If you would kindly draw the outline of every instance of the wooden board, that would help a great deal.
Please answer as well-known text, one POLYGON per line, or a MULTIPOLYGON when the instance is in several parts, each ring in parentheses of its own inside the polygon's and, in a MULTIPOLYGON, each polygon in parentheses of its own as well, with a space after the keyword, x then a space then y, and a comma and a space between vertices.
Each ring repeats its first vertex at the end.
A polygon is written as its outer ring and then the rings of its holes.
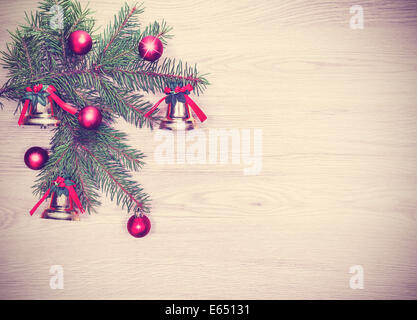
MULTIPOLYGON (((128 132, 131 144, 147 154, 147 166, 136 176, 153 198, 152 233, 141 240, 127 235, 125 225, 129 215, 104 197, 98 214, 84 217, 77 223, 51 221, 29 216, 28 211, 37 200, 30 192, 36 173, 24 167, 23 154, 29 146, 48 146, 51 131, 16 127, 17 117, 12 115, 16 104, 8 101, 0 115, 0 298, 5 299, 286 299, 366 299, 417 298, 417 125, 417 77, 416 4, 411 1, 363 1, 365 29, 352 30, 349 26, 351 1, 271 1, 190 1, 159 0, 146 2, 143 24, 164 19, 174 28, 174 37, 164 54, 198 64, 201 70, 209 73, 210 87, 197 101, 210 117, 201 130, 207 137, 211 129, 262 130, 262 171, 257 175, 244 175, 244 164, 187 164, 160 164, 154 156, 159 142, 155 141, 155 132, 137 129, 120 121, 117 126, 128 132), (64 290, 52 290, 49 286, 51 265, 61 265, 64 269, 64 290), (364 271, 364 289, 351 290, 349 269, 360 264, 364 271)), ((12 30, 23 21, 23 11, 36 8, 33 0, 6 1, 0 0, 0 49, 9 39, 6 29, 12 30)), ((110 20, 122 4, 120 0, 89 0, 100 26, 110 20)), ((0 79, 3 83, 7 75, 2 69, 0 79)), ((161 95, 150 97, 155 102, 161 95)))

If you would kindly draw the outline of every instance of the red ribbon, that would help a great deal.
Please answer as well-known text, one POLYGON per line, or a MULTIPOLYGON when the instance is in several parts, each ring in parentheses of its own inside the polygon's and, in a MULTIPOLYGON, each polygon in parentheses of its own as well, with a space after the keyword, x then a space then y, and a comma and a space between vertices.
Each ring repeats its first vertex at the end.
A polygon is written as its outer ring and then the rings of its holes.
MULTIPOLYGON (((65 183, 65 179, 60 176, 55 180, 52 182, 61 188, 65 188, 68 190, 69 194, 69 198, 71 205, 71 209, 72 207, 72 200, 77 205, 80 210, 81 213, 84 213, 85 211, 83 208, 81 203, 75 190, 73 186, 67 186, 65 183)), ((30 215, 32 216, 38 208, 48 197, 51 191, 50 187, 43 196, 30 211, 30 215)))
MULTIPOLYGON (((192 107, 191 108, 197 116, 201 122, 204 122, 207 118, 207 117, 204 113, 199 107, 185 92, 187 91, 192 92, 193 88, 191 84, 187 84, 186 86, 182 87, 176 87, 174 91, 176 93, 183 92, 186 100, 186 106, 192 107)), ((145 115, 145 117, 149 117, 157 108, 160 104, 167 97, 162 97, 145 115)), ((163 90, 166 94, 170 94, 172 92, 172 88, 167 87, 163 90)), ((172 105, 169 105, 169 109, 170 107, 172 105)))
MULTIPOLYGON (((68 112, 73 115, 75 115, 78 111, 76 108, 67 103, 66 103, 59 98, 54 92, 56 92, 56 88, 54 86, 50 85, 46 88, 46 90, 49 94, 48 98, 50 98, 59 106, 64 110, 68 112)), ((53 110, 52 113, 53 115, 53 110)))
MULTIPOLYGON (((78 110, 74 107, 67 103, 61 100, 54 92, 56 92, 56 88, 50 84, 45 90, 49 93, 48 97, 51 107, 51 115, 54 116, 53 105, 53 101, 64 110, 72 114, 76 114, 78 110)), ((32 104, 30 99, 26 99, 19 118, 18 123, 19 127, 23 124, 24 118, 30 105, 29 116, 32 111, 32 104)), ((42 90, 43 86, 42 84, 34 85, 33 89, 29 87, 25 88, 27 92, 32 92, 36 93, 42 90)))

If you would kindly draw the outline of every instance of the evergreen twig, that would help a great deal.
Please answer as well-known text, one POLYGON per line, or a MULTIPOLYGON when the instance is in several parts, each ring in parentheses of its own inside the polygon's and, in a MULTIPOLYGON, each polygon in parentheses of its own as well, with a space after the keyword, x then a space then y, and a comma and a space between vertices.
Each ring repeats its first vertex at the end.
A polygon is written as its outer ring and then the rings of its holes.
POLYGON ((144 11, 142 5, 124 5, 111 23, 104 30, 100 37, 94 34, 94 20, 88 7, 83 8, 77 0, 41 0, 37 11, 25 15, 25 23, 14 32, 10 33, 12 40, 0 54, 1 63, 8 72, 8 80, 0 89, 0 97, 20 102, 26 88, 39 84, 54 85, 62 99, 81 108, 87 105, 94 105, 101 109, 104 121, 97 130, 90 131, 81 127, 75 117, 56 107, 61 124, 53 130, 50 159, 38 175, 34 188, 34 194, 43 194, 58 175, 71 177, 77 186, 77 192, 83 205, 89 212, 94 211, 96 206, 100 204, 98 190, 102 190, 118 203, 130 210, 137 208, 149 213, 149 197, 138 183, 131 180, 128 170, 136 171, 142 169, 144 155, 126 144, 127 136, 110 126, 119 117, 139 127, 148 126, 152 128, 158 117, 144 118, 145 113, 153 106, 140 92, 163 92, 165 86, 192 84, 196 94, 203 92, 209 83, 204 75, 199 74, 197 68, 182 62, 167 58, 161 61, 151 63, 142 59, 137 52, 139 41, 147 35, 157 36, 165 46, 172 36, 170 27, 164 22, 153 22, 142 29, 138 21, 138 15, 144 11), (85 56, 76 56, 69 52, 66 43, 71 32, 81 29, 92 35, 94 41, 93 50, 85 56), (50 27, 51 9, 55 5, 60 6, 64 12, 63 30, 55 30, 50 27))

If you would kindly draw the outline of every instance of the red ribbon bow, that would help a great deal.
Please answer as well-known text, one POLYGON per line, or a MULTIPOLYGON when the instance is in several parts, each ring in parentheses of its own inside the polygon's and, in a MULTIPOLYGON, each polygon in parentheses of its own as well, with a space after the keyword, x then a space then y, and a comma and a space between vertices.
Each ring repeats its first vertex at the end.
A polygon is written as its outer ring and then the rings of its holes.
MULTIPOLYGON (((65 184, 65 180, 63 177, 59 176, 58 178, 51 183, 53 183, 57 186, 61 188, 65 188, 67 189, 69 194, 70 208, 72 211, 72 202, 76 202, 75 203, 78 207, 81 213, 84 213, 85 211, 83 207, 73 186, 73 185, 68 186, 65 184)), ((30 211, 30 215, 32 216, 38 208, 48 197, 51 191, 50 187, 43 196, 30 211)), ((54 192, 53 191, 52 194, 52 198, 54 194, 54 192)))
MULTIPOLYGON (((197 116, 201 122, 204 122, 207 118, 207 117, 204 113, 198 106, 188 95, 186 91, 192 92, 193 88, 191 84, 187 84, 186 86, 182 87, 177 86, 174 91, 176 93, 182 92, 184 95, 186 102, 186 107, 191 107, 191 108, 197 116)), ((160 104, 160 103, 166 99, 166 97, 164 97, 159 100, 145 115, 145 117, 149 117, 157 108, 160 104)), ((172 93, 172 89, 168 87, 165 87, 164 91, 167 95, 168 94, 172 93)))
MULTIPOLYGON (((48 98, 51 106, 51 115, 54 116, 53 107, 53 101, 64 110, 72 114, 76 114, 78 110, 74 107, 67 103, 63 102, 55 93, 56 89, 53 85, 48 85, 45 90, 48 94, 48 98)), ((30 99, 26 99, 20 115, 18 122, 19 126, 23 124, 23 121, 30 104, 29 116, 31 114, 33 106, 30 99)), ((34 85, 33 89, 29 87, 26 88, 26 92, 32 92, 37 93, 43 90, 43 84, 37 84, 39 85, 34 85)))

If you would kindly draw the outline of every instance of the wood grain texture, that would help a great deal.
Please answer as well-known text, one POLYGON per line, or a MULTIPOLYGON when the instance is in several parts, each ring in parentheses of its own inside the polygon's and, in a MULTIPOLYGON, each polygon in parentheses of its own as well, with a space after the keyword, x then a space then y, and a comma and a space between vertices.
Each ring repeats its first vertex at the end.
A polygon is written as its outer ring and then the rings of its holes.
MULTIPOLYGON (((200 69, 210 73, 211 87, 198 100, 210 118, 202 128, 258 128, 263 130, 263 170, 258 176, 244 176, 241 165, 159 165, 154 158, 155 145, 153 132, 137 129, 120 121, 118 127, 128 132, 131 144, 149 155, 144 171, 135 175, 153 198, 152 233, 142 240, 131 238, 124 229, 128 215, 106 198, 98 214, 84 217, 80 223, 57 222, 30 217, 28 211, 35 202, 31 189, 36 173, 25 168, 22 158, 26 149, 32 145, 47 146, 51 135, 50 131, 17 127, 14 102, 7 102, 0 116, 0 243, 0 298, 5 299, 104 299, 279 299, 294 298, 317 299, 366 299, 417 298, 417 125, 417 43, 416 39, 417 5, 414 1, 362 1, 365 15, 365 29, 352 31, 349 27, 351 1, 300 0, 262 1, 183 1, 147 1, 143 24, 163 18, 174 27, 174 37, 164 54, 200 64, 200 69), (57 264, 65 268, 65 290, 51 290, 49 286, 49 267, 57 264), (365 289, 356 291, 349 288, 349 267, 362 264, 365 272, 365 289)), ((6 29, 13 29, 24 19, 23 11, 36 8, 33 0, 0 1, 0 49, 4 49, 8 36, 6 29)), ((100 26, 110 20, 123 2, 119 0, 90 0, 100 26)), ((0 81, 7 79, 4 69, 0 74, 0 81)))

